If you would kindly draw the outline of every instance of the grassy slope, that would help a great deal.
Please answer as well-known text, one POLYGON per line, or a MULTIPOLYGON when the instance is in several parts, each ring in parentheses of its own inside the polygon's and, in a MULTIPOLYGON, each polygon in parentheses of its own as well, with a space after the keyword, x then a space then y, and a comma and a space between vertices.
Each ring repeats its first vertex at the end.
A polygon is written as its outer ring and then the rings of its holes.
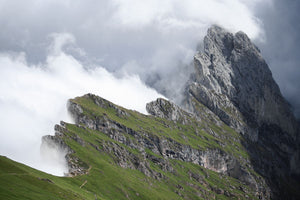
MULTIPOLYGON (((73 156, 77 157, 89 167, 89 174, 75 177, 55 177, 10 160, 4 157, 0 157, 0 199, 113 199, 210 199, 214 198, 219 199, 243 199, 246 194, 238 188, 241 186, 247 189, 247 187, 237 180, 227 176, 218 174, 195 164, 174 160, 170 160, 171 165, 175 169, 174 173, 164 171, 156 164, 149 161, 152 169, 162 174, 165 178, 158 180, 146 176, 138 170, 128 169, 122 168, 116 164, 114 155, 102 151, 103 147, 113 143, 124 148, 137 156, 141 156, 138 150, 130 148, 111 139, 101 132, 81 127, 71 124, 67 124, 64 139, 65 143, 71 147, 75 152, 73 156), (85 142, 85 146, 82 146, 73 139, 76 134, 85 142), (225 196, 222 191, 227 191, 233 195, 230 197, 225 196), (191 173, 196 174, 199 179, 191 178, 191 173), (222 192, 217 192, 214 188, 219 188, 222 192), (94 147, 97 146, 98 150, 94 147)), ((188 144, 195 148, 205 149, 206 148, 223 148, 219 145, 226 145, 223 149, 237 156, 246 157, 248 156, 239 142, 240 138, 239 135, 224 125, 220 127, 216 126, 205 121, 201 124, 196 124, 190 126, 178 124, 162 119, 144 115, 139 113, 121 108, 129 114, 129 116, 119 116, 114 109, 108 106, 105 108, 101 108, 88 98, 76 98, 73 101, 81 105, 84 109, 85 114, 91 117, 106 117, 118 122, 137 131, 142 130, 160 137, 171 138, 179 143, 188 144), (222 140, 214 137, 204 131, 209 127, 218 134, 224 135, 222 140)), ((149 150, 145 153, 160 157, 149 150)), ((255 198, 248 193, 248 196, 252 199, 255 198)))

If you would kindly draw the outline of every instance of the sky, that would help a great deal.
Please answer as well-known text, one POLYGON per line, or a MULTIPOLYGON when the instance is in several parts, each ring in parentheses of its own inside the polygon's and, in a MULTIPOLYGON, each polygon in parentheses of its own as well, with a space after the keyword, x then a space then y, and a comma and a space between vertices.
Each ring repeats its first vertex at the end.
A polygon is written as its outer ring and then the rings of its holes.
POLYGON ((49 134, 54 135, 53 127, 61 120, 72 122, 66 110, 66 103, 68 99, 91 92, 127 108, 136 110, 146 114, 145 103, 164 96, 176 102, 180 101, 181 95, 184 85, 193 69, 191 64, 198 44, 202 42, 208 28, 213 24, 219 25, 232 32, 244 31, 261 50, 283 94, 291 104, 296 114, 300 117, 300 104, 298 99, 300 92, 299 41, 299 1, 295 0, 280 1, 276 0, 188 0, 184 1, 174 0, 94 0, 29 0, 25 1, 9 0, 0 0, 0 135, 0 154, 52 174, 61 175, 67 170, 64 160, 64 152, 60 152, 56 149, 49 150, 41 157, 41 136, 49 134))
POLYGON ((64 149, 56 148, 50 149, 51 145, 46 145, 41 148, 41 139, 43 135, 54 135, 54 125, 58 123, 62 120, 67 122, 74 123, 72 119, 68 114, 66 105, 68 99, 88 93, 96 94, 126 108, 133 109, 146 114, 145 104, 162 96, 155 91, 144 84, 137 75, 127 75, 117 78, 107 71, 104 67, 98 66, 88 70, 77 60, 72 56, 62 51, 63 46, 76 42, 74 38, 71 34, 62 33, 52 35, 52 42, 48 49, 48 54, 46 59, 43 63, 35 64, 28 64, 25 53, 6 53, 0 54, 0 124, 0 154, 52 174, 59 175, 63 175, 67 170, 66 163, 64 157, 66 153, 64 149))
POLYGON ((264 42, 257 42, 257 43, 273 74, 274 78, 279 85, 282 93, 293 107, 294 112, 298 119, 300 118, 300 102, 299 98, 300 94, 300 26, 300 1, 296 0, 289 0, 285 1, 277 0, 266 10, 260 9, 256 9, 257 16, 262 19, 264 32, 265 32, 265 38, 264 42))

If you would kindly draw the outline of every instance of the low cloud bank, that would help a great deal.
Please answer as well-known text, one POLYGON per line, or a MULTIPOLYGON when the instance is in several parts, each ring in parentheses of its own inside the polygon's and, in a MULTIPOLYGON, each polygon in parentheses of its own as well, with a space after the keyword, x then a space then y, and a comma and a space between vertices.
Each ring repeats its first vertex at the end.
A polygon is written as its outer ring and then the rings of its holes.
POLYGON ((62 48, 70 44, 74 45, 75 39, 71 34, 52 34, 53 42, 49 48, 46 61, 37 65, 33 65, 27 64, 25 53, 3 54, 0 55, 0 79, 2 83, 0 85, 0 119, 1 123, 0 130, 0 150, 1 154, 38 169, 57 175, 62 175, 67 169, 66 164, 63 159, 64 153, 52 148, 45 148, 41 157, 40 150, 41 138, 43 135, 54 134, 53 128, 55 124, 62 120, 72 122, 67 112, 66 105, 68 99, 88 93, 93 93, 109 100, 124 107, 146 113, 145 104, 161 96, 154 90, 149 88, 142 83, 138 76, 128 75, 117 78, 101 66, 95 66, 91 69, 86 69, 81 62, 77 60, 72 56, 64 52, 62 48))

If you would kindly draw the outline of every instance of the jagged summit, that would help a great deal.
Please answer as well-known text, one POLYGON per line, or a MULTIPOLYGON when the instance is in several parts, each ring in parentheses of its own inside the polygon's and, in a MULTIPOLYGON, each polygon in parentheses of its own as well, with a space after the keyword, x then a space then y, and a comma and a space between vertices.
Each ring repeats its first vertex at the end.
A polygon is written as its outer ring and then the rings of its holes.
POLYGON ((194 57, 194 67, 195 71, 192 75, 187 85, 186 98, 182 105, 199 116, 195 102, 199 102, 203 104, 219 117, 222 121, 233 128, 245 137, 245 145, 252 156, 254 167, 269 180, 274 194, 278 195, 282 195, 284 189, 280 188, 283 182, 289 182, 292 174, 298 177, 300 173, 299 168, 300 164, 299 151, 299 126, 290 108, 289 104, 283 97, 278 86, 274 80, 271 71, 262 56, 259 49, 254 45, 245 33, 241 32, 233 34, 218 26, 212 26, 207 32, 203 44, 194 57), (285 181, 280 180, 282 176, 286 177, 285 181))
POLYGON ((207 35, 204 39, 204 49, 195 55, 194 61, 195 72, 187 91, 199 101, 208 107, 214 112, 227 124, 233 127, 238 131, 248 135, 254 141, 258 139, 259 128, 264 124, 274 124, 295 139, 298 131, 296 121, 290 109, 289 105, 282 96, 278 86, 273 79, 271 71, 265 61, 262 57, 258 48, 252 43, 245 33, 241 32, 234 34, 228 32, 217 26, 213 26, 208 30, 207 35), (244 122, 248 125, 246 128, 244 122))
POLYGON ((220 27, 216 25, 215 25, 208 29, 207 34, 204 39, 204 49, 196 49, 199 51, 203 51, 203 50, 208 54, 216 53, 216 49, 221 52, 225 56, 230 57, 231 54, 233 49, 242 49, 247 50, 245 49, 251 50, 251 49, 258 52, 258 56, 260 52, 259 49, 255 46, 244 32, 240 31, 235 34, 233 34, 220 27))

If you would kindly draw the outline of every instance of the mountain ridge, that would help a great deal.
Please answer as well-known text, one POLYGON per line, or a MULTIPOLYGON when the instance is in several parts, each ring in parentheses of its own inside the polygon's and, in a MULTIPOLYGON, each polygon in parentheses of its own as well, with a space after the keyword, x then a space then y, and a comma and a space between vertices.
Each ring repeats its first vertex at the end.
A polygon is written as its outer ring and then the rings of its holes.
MULTIPOLYGON (((147 104, 147 109, 155 108, 168 109, 168 113, 181 113, 186 117, 179 117, 178 119, 170 120, 161 116, 155 119, 167 119, 162 122, 164 127, 168 129, 174 129, 172 133, 168 133, 159 128, 159 124, 155 123, 158 131, 163 133, 155 133, 152 131, 148 132, 146 127, 137 127, 132 123, 125 125, 118 120, 114 121, 118 118, 130 118, 132 114, 113 104, 101 98, 91 94, 87 94, 82 97, 70 100, 68 109, 73 116, 76 124, 93 130, 100 131, 107 135, 114 140, 131 148, 143 152, 145 148, 162 157, 154 162, 169 173, 176 173, 172 165, 170 160, 176 160, 193 163, 221 174, 232 177, 240 181, 251 189, 244 189, 258 192, 257 196, 263 196, 262 192, 268 194, 265 184, 262 180, 257 182, 259 179, 255 173, 248 170, 248 165, 249 161, 246 155, 239 155, 240 149, 236 147, 223 149, 225 146, 229 146, 233 138, 237 136, 235 145, 238 145, 239 136, 230 129, 229 129, 222 134, 218 131, 222 130, 215 127, 201 127, 211 131, 209 135, 203 131, 199 132, 197 137, 192 129, 190 135, 182 132, 188 132, 188 129, 201 128, 199 121, 190 114, 182 110, 174 104, 162 99, 147 104), (99 111, 100 108, 111 109, 117 114, 114 116, 105 114, 99 111), (234 133, 234 137, 224 136, 225 132, 230 135, 234 133), (207 138, 209 142, 201 141, 203 136, 207 138), (179 126, 179 131, 177 134, 175 126, 179 126), (181 131, 181 126, 186 127, 181 131), (175 124, 183 124, 180 126, 175 124)), ((151 169, 145 160, 141 161, 128 152, 115 148, 106 150, 113 152, 123 152, 118 154, 118 163, 121 167, 139 170, 147 176, 153 177, 159 180, 165 179, 165 177, 151 169)), ((220 122, 220 127, 227 126, 220 122)), ((81 139, 75 138, 76 142, 81 139)), ((156 109, 159 114, 161 110, 156 109)), ((56 135, 62 135, 65 133, 60 133, 56 135)), ((203 120, 201 124, 205 125, 203 120)), ((71 161, 71 166, 74 165, 71 161)))

